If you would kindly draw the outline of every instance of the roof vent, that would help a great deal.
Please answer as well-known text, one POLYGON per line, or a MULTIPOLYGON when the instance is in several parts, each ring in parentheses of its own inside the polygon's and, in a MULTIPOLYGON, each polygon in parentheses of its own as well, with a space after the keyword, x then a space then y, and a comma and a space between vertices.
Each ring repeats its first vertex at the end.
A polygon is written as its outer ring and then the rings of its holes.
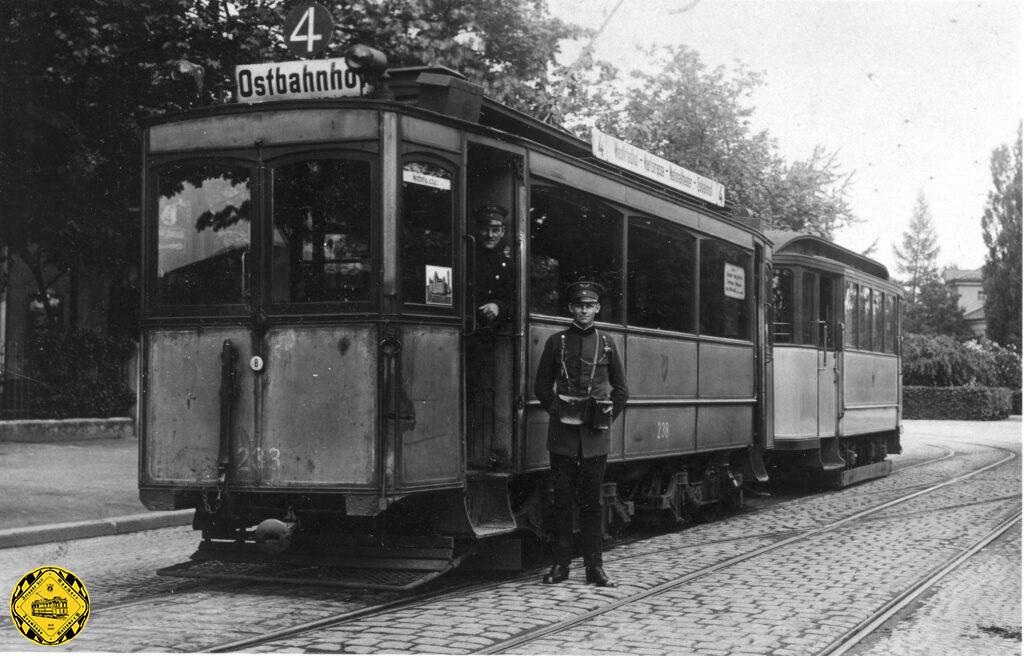
POLYGON ((388 86, 396 101, 409 103, 427 110, 439 113, 465 121, 478 122, 483 95, 482 86, 467 81, 461 74, 442 66, 391 69, 388 73, 388 86))

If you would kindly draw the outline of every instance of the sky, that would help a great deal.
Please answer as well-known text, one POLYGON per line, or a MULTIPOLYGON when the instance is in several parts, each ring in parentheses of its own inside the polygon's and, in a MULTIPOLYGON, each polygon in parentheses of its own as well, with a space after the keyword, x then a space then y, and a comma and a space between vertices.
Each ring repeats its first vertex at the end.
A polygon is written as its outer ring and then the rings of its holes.
MULTIPOLYGON (((837 152, 841 170, 854 173, 848 198, 859 223, 834 235, 837 243, 860 253, 877 240, 875 256, 896 276, 893 248, 909 225, 919 194, 925 195, 939 240, 938 265, 971 269, 983 266, 986 250, 979 225, 991 185, 990 160, 993 148, 1014 142, 1022 115, 1022 4, 1016 0, 955 2, 890 0, 624 0, 595 44, 596 55, 626 71, 645 65, 637 47, 682 44, 698 51, 706 65, 732 67, 736 61, 765 74, 765 84, 753 95, 753 128, 767 130, 777 141, 780 154, 789 162, 809 159, 816 144, 837 152)), ((552 15, 585 27, 598 28, 619 0, 547 0, 552 15)), ((563 43, 563 63, 572 63, 582 49, 582 43, 563 43)))

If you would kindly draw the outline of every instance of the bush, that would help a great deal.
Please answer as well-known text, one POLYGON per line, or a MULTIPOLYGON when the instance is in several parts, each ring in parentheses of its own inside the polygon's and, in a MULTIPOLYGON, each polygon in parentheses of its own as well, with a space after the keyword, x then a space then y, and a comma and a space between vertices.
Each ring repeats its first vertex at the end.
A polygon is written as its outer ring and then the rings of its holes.
POLYGON ((1012 393, 1010 389, 999 387, 966 386, 956 387, 936 387, 904 386, 903 391, 903 417, 909 419, 997 420, 1006 418, 1011 413, 1012 403, 1012 393))
POLYGON ((134 351, 135 343, 127 338, 106 336, 90 331, 72 330, 67 332, 43 331, 33 336, 29 346, 28 360, 30 369, 36 381, 30 405, 32 418, 43 419, 125 416, 135 401, 135 395, 124 382, 124 366, 134 351))
POLYGON ((1021 384, 1021 358, 1019 353, 988 340, 959 342, 948 336, 907 334, 903 343, 903 384, 909 386, 952 387, 966 385, 1019 388, 1021 384))

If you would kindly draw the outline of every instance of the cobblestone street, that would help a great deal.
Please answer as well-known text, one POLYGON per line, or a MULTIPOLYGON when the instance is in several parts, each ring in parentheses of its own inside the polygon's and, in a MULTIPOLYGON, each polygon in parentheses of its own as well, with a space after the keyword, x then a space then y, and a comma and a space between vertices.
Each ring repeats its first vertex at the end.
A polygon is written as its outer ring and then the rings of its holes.
MULTIPOLYGON (((565 585, 543 586, 537 570, 408 606, 387 610, 245 648, 249 652, 612 654, 767 654, 782 656, 821 653, 906 589, 959 554, 1021 508, 1019 421, 985 425, 986 433, 962 434, 980 424, 953 426, 931 422, 905 437, 906 454, 897 458, 893 475, 840 491, 811 494, 747 510, 718 521, 617 546, 606 554, 607 570, 620 580, 619 588, 600 589, 586 584, 579 566, 565 585), (986 471, 879 510, 880 505, 1001 461, 1013 453, 1019 457, 986 471)), ((0 550, 0 577, 8 589, 23 572, 43 564, 59 564, 82 576, 89 587, 95 609, 85 632, 61 651, 203 651, 234 641, 399 599, 400 595, 311 587, 282 588, 263 584, 215 583, 154 576, 154 570, 186 559, 198 538, 187 526, 127 535, 0 550)), ((1001 537, 969 559, 853 650, 861 654, 1014 654, 1020 652, 1020 521, 1001 537)), ((0 631, 0 651, 39 651, 7 624, 0 631)))

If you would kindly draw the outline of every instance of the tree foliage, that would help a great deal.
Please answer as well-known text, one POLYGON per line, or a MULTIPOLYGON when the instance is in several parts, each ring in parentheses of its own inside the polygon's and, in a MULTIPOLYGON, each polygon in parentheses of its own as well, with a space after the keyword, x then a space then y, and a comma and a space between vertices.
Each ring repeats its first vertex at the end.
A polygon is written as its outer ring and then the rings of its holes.
MULTIPOLYGON (((288 5, 277 0, 11 0, 0 4, 0 16, 6 29, 0 39, 0 202, 6 219, 0 225, 0 243, 27 266, 42 294, 51 282, 46 272, 69 270, 82 258, 95 265, 119 268, 137 260, 139 231, 140 148, 138 118, 182 109, 194 103, 225 100, 236 64, 290 59, 280 30, 288 5), (204 67, 206 84, 199 99, 189 83, 171 79, 172 64, 182 58, 204 67)), ((578 37, 586 32, 548 16, 544 0, 366 0, 331 4, 338 29, 327 56, 338 56, 357 41, 388 51, 392 65, 442 64, 460 70, 486 87, 488 93, 527 111, 546 105, 546 77, 562 39, 578 37)))
POLYGON ((971 339, 973 334, 965 318, 964 311, 958 304, 959 295, 952 293, 947 285, 940 278, 934 278, 923 283, 913 304, 908 303, 903 318, 903 330, 907 333, 917 333, 927 335, 944 335, 963 340, 971 339))
POLYGON ((49 283, 46 270, 66 271, 82 260, 116 269, 137 260, 139 229, 140 148, 137 118, 183 108, 196 97, 170 76, 172 62, 182 58, 194 59, 217 74, 272 47, 266 25, 277 13, 266 1, 250 0, 228 3, 179 0, 13 0, 0 4, 0 15, 6 28, 0 41, 0 69, 4 82, 0 96, 0 201, 6 218, 0 225, 0 242, 26 265, 42 294, 49 283))
POLYGON ((902 350, 903 385, 938 387, 970 385, 997 386, 1019 388, 1021 377, 1021 357, 1019 353, 988 340, 976 341, 960 341, 948 335, 923 335, 910 333, 905 335, 902 350))
POLYGON ((990 191, 982 219, 983 238, 988 250, 983 272, 983 286, 986 294, 985 309, 988 336, 995 341, 1021 348, 1022 234, 1022 140, 1020 124, 1014 148, 1003 145, 992 151, 991 168, 994 189, 990 191))
POLYGON ((923 192, 919 192, 909 227, 901 236, 901 247, 893 245, 897 271, 906 276, 903 281, 906 294, 906 302, 909 310, 918 302, 918 296, 925 284, 939 280, 937 261, 939 249, 937 238, 929 206, 923 192))
MULTIPOLYGON (((752 92, 764 82, 764 75, 738 63, 732 70, 722 66, 709 69, 697 52, 683 45, 646 51, 646 58, 656 62, 653 72, 633 71, 629 85, 585 86, 576 92, 586 94, 587 103, 573 106, 570 127, 581 133, 592 124, 632 144, 725 184, 730 202, 751 210, 772 228, 797 230, 830 238, 836 229, 856 221, 846 198, 851 175, 843 172, 837 154, 819 145, 807 160, 785 164, 768 132, 752 130, 752 92)), ((606 70, 605 82, 615 71, 606 70)))

